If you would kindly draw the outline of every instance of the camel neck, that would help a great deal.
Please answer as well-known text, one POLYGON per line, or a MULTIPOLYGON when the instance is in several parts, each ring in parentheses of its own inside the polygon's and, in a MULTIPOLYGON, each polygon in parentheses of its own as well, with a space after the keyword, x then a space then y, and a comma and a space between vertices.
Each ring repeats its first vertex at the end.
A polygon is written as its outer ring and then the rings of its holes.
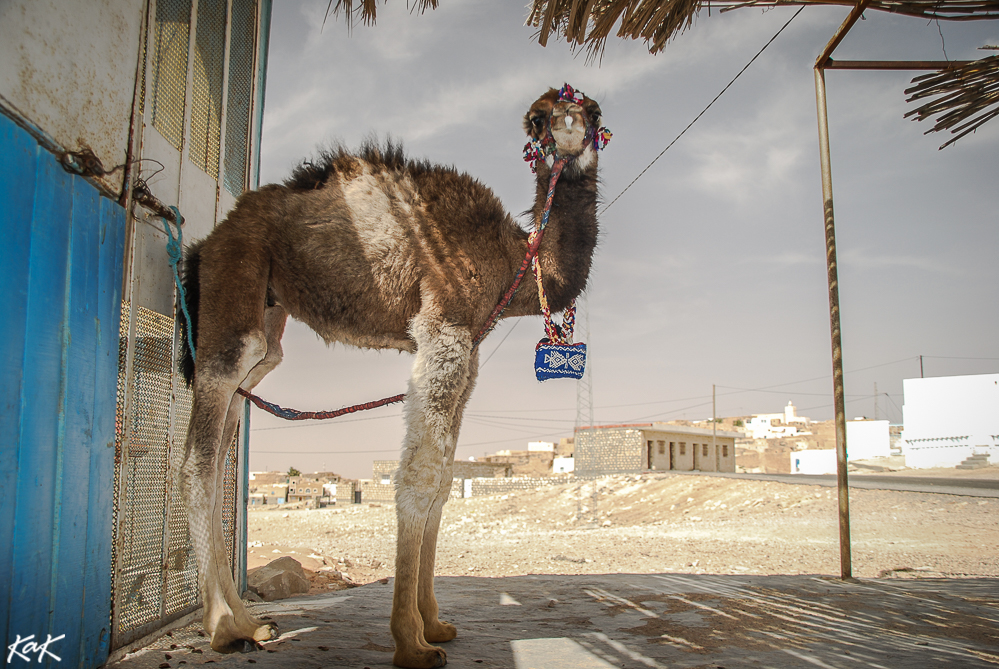
MULTIPOLYGON (((544 285, 551 309, 556 312, 565 309, 585 287, 589 272, 591 259, 597 237, 596 207, 597 203, 597 181, 595 164, 585 171, 578 171, 570 164, 562 173, 556 185, 548 220, 538 253, 544 285)), ((533 213, 536 227, 542 219, 549 190, 550 169, 539 169, 536 185, 536 198, 533 213)), ((540 313, 536 285, 532 285, 520 299, 528 301, 521 306, 531 313, 540 313)))

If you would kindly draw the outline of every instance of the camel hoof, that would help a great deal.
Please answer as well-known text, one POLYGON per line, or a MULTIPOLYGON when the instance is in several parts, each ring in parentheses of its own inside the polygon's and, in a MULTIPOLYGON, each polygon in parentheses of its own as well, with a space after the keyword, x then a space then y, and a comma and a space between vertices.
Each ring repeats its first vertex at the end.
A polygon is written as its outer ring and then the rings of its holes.
POLYGON ((449 623, 443 621, 439 621, 435 624, 426 626, 424 630, 424 637, 427 642, 434 643, 443 643, 453 640, 457 635, 457 631, 455 626, 449 623))
POLYGON ((278 638, 279 634, 277 623, 272 622, 264 623, 253 632, 253 640, 257 642, 264 642, 278 638))
POLYGON ((445 666, 447 663, 447 658, 446 654, 442 649, 434 647, 425 648, 420 648, 406 653, 402 653, 398 650, 394 653, 393 662, 394 665, 406 669, 432 669, 445 666))
POLYGON ((249 653, 257 651, 260 648, 256 641, 245 639, 236 639, 229 641, 225 641, 213 639, 210 647, 217 652, 225 654, 242 653, 249 653))

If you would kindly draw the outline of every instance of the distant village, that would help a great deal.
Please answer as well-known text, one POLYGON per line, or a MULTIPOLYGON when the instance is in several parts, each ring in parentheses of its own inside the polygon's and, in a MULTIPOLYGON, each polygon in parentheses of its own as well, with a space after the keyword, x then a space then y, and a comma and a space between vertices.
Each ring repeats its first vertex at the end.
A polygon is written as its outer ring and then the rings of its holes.
MULTIPOLYGON (((468 497, 539 488, 577 478, 650 472, 682 471, 816 475, 836 473, 836 438, 834 420, 816 421, 801 415, 790 401, 782 412, 691 421, 684 420, 634 424, 584 426, 558 442, 534 441, 521 450, 503 450, 481 457, 454 461, 452 497, 468 497)), ((845 423, 849 468, 876 471, 947 467, 976 469, 999 461, 999 374, 907 379, 903 381, 903 424, 891 424, 888 420, 858 417, 845 423)), ((374 461, 371 479, 347 480, 332 472, 250 472, 249 503, 251 507, 287 504, 317 507, 394 499, 393 477, 399 462, 392 460, 374 461)))

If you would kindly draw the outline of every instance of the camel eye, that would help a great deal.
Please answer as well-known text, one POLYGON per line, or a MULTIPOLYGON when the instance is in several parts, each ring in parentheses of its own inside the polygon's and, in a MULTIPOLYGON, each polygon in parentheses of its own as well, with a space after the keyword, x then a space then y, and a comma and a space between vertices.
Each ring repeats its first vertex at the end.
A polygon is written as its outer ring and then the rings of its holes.
POLYGON ((536 116, 531 119, 532 126, 535 130, 540 131, 543 129, 545 120, 544 116, 536 116))

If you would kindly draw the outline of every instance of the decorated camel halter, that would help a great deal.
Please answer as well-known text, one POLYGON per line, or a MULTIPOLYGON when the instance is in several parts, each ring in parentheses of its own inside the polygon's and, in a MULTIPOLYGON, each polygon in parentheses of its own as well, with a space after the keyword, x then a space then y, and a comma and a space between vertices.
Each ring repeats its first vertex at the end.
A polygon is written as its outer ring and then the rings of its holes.
MULTIPOLYGON (((542 218, 534 232, 529 236, 528 255, 532 265, 538 289, 540 305, 545 321, 546 336, 536 345, 535 366, 536 377, 540 381, 556 378, 581 378, 585 370, 586 346, 584 342, 573 343, 576 303, 575 297, 563 314, 563 321, 561 326, 554 322, 543 285, 541 265, 537 253, 544 230, 547 224, 554 196, 555 186, 563 168, 573 157, 560 157, 557 152, 557 146, 552 133, 551 118, 549 118, 543 139, 532 139, 524 148, 524 159, 531 164, 532 172, 536 172, 540 160, 551 166, 551 175, 548 193, 542 218)), ((585 119, 586 127, 584 146, 591 142, 595 151, 604 149, 613 134, 604 127, 597 129, 585 119)), ((581 105, 585 97, 566 83, 559 92, 557 102, 566 101, 581 105)))

